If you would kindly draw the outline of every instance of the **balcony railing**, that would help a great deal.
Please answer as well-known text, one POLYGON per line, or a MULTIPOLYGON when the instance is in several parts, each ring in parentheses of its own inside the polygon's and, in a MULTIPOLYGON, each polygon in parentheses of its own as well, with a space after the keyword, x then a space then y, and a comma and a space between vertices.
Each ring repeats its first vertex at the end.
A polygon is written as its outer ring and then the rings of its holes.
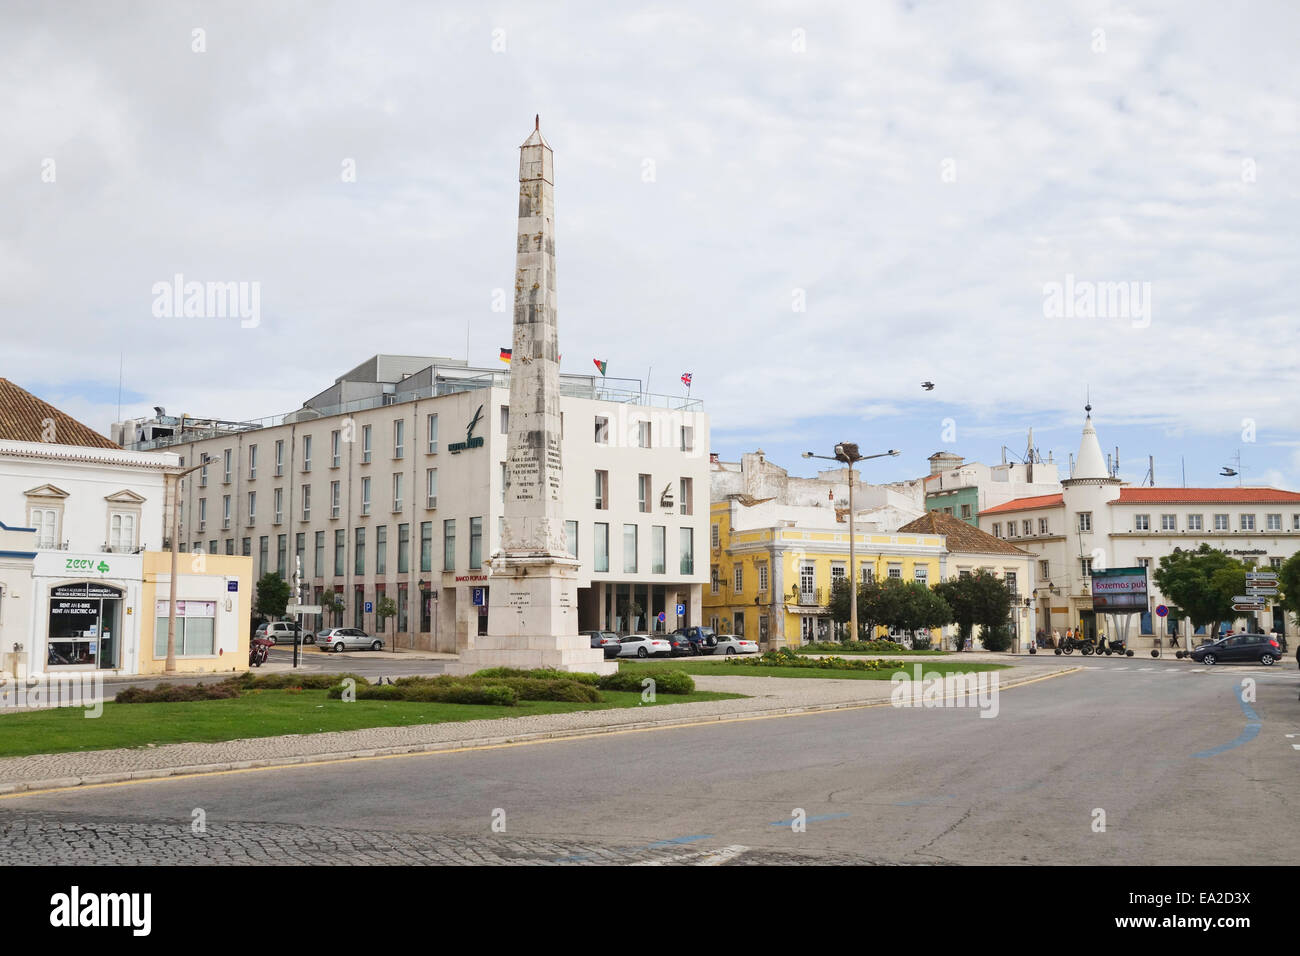
POLYGON ((823 588, 812 588, 810 589, 798 588, 795 595, 798 606, 821 606, 823 603, 823 588))

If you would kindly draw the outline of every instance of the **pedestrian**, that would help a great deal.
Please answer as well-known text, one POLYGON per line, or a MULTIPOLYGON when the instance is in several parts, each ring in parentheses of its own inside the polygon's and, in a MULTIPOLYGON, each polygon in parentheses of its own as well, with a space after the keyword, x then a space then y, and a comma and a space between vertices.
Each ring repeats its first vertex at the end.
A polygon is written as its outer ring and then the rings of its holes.
POLYGON ((1058 628, 1054 628, 1052 634, 1052 646, 1059 648, 1061 645, 1061 636, 1058 628))

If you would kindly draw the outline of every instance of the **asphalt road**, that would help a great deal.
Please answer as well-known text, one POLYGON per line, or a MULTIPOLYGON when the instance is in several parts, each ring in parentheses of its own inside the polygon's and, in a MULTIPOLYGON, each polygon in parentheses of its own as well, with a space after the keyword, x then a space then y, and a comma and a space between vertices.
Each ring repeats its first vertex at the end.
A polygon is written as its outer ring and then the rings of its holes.
POLYGON ((454 753, 236 773, 0 799, 0 860, 12 862, 194 863, 571 862, 787 863, 791 862, 1229 864, 1293 863, 1299 856, 1300 710, 1295 665, 1203 668, 1177 661, 1081 659, 1086 670, 1002 691, 995 719, 966 708, 879 708, 705 725, 454 753), (1246 678, 1255 681, 1255 702, 1239 699, 1246 678), (191 832, 196 809, 202 810, 205 832, 191 832), (802 814, 806 829, 790 825, 802 814))

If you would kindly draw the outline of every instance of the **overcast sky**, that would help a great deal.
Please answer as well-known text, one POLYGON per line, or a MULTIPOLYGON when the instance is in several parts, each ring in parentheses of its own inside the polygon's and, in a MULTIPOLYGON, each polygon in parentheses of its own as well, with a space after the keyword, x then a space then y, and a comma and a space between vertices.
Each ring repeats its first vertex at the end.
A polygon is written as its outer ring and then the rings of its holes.
POLYGON ((1060 459, 1077 448, 1086 388, 1104 447, 1121 446, 1122 473, 1137 482, 1154 453, 1159 484, 1206 484, 1239 448, 1248 481, 1300 488, 1300 228, 1300 5, 1276 3, 842 3, 481 4, 91 3, 63 6, 7 1, 0 10, 0 300, 3 374, 104 432, 117 415, 119 356, 124 353, 124 417, 167 411, 239 419, 286 412, 376 351, 465 357, 490 367, 511 339, 509 311, 493 311, 494 291, 512 288, 518 153, 537 112, 555 155, 560 339, 565 371, 592 372, 592 359, 674 395, 686 370, 713 420, 713 449, 729 459, 754 448, 806 475, 796 453, 856 439, 866 451, 901 448, 903 457, 870 465, 869 479, 913 477, 937 449, 993 462, 1004 443, 1021 453, 1027 428, 1060 459), (260 283, 260 319, 155 317, 153 286, 180 273, 188 280, 260 283), (1128 315, 1051 314, 1045 287, 1132 282, 1128 315))

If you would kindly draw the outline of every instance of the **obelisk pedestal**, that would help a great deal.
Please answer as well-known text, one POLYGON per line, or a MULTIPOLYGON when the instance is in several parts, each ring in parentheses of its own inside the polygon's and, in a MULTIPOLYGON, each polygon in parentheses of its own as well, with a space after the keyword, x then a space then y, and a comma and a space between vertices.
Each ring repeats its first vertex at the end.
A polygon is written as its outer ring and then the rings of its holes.
POLYGON ((562 491, 563 469, 559 399, 552 151, 540 134, 540 122, 521 148, 508 448, 502 550, 490 560, 488 635, 477 637, 449 673, 470 673, 487 667, 549 668, 573 672, 613 673, 618 667, 579 633, 575 578, 579 562, 567 553, 562 491))

